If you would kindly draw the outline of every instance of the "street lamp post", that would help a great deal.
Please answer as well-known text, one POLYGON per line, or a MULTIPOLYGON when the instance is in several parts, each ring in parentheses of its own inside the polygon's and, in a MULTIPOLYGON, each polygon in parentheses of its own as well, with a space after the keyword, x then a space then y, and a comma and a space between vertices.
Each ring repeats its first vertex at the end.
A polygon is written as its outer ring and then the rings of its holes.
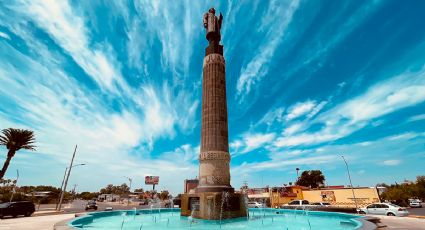
POLYGON ((60 192, 58 198, 58 202, 56 203, 56 207, 55 209, 57 210, 59 203, 59 201, 63 191, 63 187, 67 172, 68 168, 69 167, 66 167, 63 178, 61 185, 60 192))
POLYGON ((296 186, 298 184, 299 176, 299 170, 300 170, 297 166, 296 170, 297 174, 296 186))
MULTIPOLYGON (((61 186, 60 192, 58 198, 60 201, 60 196, 61 198, 63 191, 64 193, 64 188, 63 188, 67 173, 68 169, 68 167, 66 167, 64 174, 64 175, 61 186)), ((83 163, 81 164, 73 165, 72 168, 79 166, 83 166, 87 164, 83 163)), ((59 202, 58 204, 57 202, 56 207, 55 209, 57 210, 58 208, 59 202)))
POLYGON ((60 211, 61 209, 63 199, 66 189, 68 181, 73 165, 73 163, 75 156, 77 148, 77 145, 76 145, 74 150, 72 158, 70 163, 69 170, 68 170, 66 178, 64 184, 64 188, 63 188, 59 202, 58 209, 56 210, 60 211))
POLYGON ((349 170, 348 165, 343 155, 341 155, 341 156, 345 163, 349 179, 352 192, 354 201, 355 203, 356 209, 357 214, 358 212, 358 208, 357 201, 355 195, 353 186, 349 170))

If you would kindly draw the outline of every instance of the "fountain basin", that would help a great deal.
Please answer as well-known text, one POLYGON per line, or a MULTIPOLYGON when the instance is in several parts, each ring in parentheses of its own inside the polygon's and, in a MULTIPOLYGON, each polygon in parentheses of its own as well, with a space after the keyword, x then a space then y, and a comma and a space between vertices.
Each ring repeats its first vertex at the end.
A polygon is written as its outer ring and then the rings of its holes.
POLYGON ((197 229, 201 230, 214 229, 253 229, 258 230, 260 227, 262 230, 283 229, 291 230, 312 229, 316 230, 327 229, 341 230, 354 229, 364 229, 361 216, 341 213, 297 210, 275 209, 266 208, 264 209, 249 209, 249 218, 245 217, 241 218, 225 219, 221 221, 207 220, 203 220, 190 217, 180 216, 180 209, 174 208, 169 209, 158 209, 132 210, 105 212, 96 212, 74 219, 67 224, 72 229, 124 229, 129 230, 152 229, 197 229))

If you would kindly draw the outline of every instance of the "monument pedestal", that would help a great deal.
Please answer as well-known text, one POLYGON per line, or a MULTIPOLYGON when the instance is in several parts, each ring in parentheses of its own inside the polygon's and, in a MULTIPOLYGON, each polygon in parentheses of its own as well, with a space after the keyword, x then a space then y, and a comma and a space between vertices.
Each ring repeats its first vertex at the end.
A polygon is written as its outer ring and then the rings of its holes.
POLYGON ((223 192, 200 192, 202 193, 188 194, 183 194, 181 198, 181 216, 191 216, 194 218, 212 220, 216 220, 232 218, 245 217, 247 216, 247 209, 245 199, 245 195, 237 193, 223 192))

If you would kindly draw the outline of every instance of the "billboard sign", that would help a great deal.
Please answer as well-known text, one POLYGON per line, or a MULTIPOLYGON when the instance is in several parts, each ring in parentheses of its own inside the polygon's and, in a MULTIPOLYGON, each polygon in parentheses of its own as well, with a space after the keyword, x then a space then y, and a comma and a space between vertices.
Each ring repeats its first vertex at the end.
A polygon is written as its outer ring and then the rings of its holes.
POLYGON ((159 176, 146 176, 145 179, 145 184, 148 185, 157 185, 159 182, 159 176))

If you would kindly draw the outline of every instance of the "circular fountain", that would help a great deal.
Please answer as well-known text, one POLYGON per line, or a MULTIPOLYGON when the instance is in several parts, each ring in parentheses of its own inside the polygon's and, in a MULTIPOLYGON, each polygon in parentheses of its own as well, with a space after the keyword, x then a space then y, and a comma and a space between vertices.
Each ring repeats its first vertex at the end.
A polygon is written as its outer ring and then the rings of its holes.
POLYGON ((352 229, 364 229, 360 216, 340 213, 323 212, 302 210, 273 209, 269 208, 259 209, 249 209, 247 217, 218 220, 206 220, 183 216, 180 215, 180 209, 176 208, 168 209, 154 209, 102 212, 89 213, 88 215, 74 219, 67 224, 72 229, 121 229, 130 230, 153 229, 157 230, 168 229, 206 229, 256 229, 269 230, 273 229, 296 230, 308 230, 312 229, 316 230, 327 229, 343 230, 352 229))

